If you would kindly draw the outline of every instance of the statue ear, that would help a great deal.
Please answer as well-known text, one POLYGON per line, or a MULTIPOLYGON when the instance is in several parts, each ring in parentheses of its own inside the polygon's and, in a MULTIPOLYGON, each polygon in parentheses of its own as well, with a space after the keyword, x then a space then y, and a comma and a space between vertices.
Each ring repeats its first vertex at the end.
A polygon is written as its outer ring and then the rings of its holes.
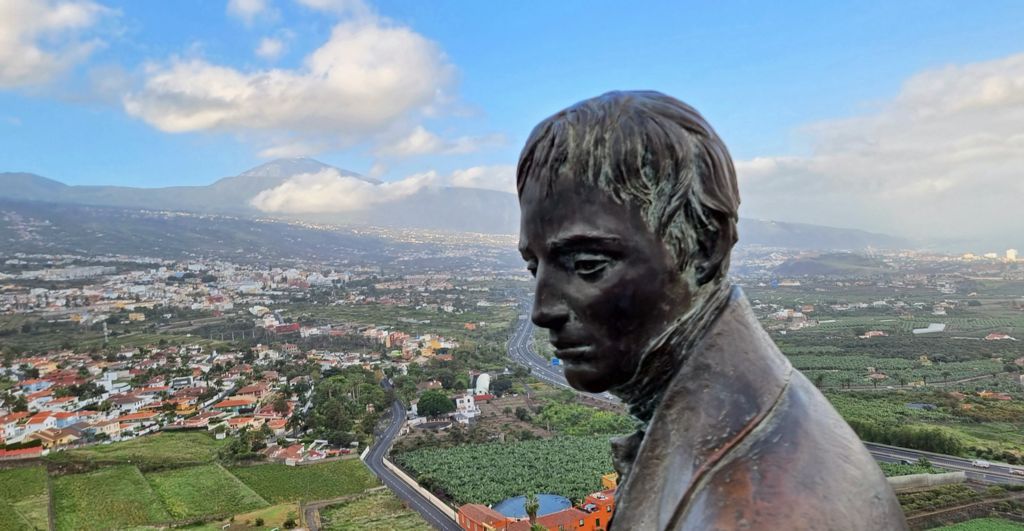
POLYGON ((728 222, 720 222, 717 230, 705 229, 698 241, 698 252, 696 257, 695 272, 698 285, 703 285, 716 279, 721 273, 723 268, 727 267, 732 248, 736 240, 735 224, 728 222))

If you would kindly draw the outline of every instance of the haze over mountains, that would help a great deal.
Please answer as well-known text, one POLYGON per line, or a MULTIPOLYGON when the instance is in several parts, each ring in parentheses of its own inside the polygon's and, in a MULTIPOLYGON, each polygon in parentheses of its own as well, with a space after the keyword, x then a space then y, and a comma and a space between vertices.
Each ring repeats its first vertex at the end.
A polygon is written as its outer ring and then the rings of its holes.
MULTIPOLYGON (((397 194, 381 181, 327 165, 312 159, 276 159, 232 177, 223 178, 208 186, 189 186, 158 188, 139 188, 116 186, 69 186, 50 178, 28 173, 0 173, 0 199, 66 204, 119 207, 133 209, 165 210, 306 221, 322 223, 370 225, 391 228, 409 228, 469 232, 515 234, 518 230, 519 210, 514 194, 490 190, 439 185, 432 182, 397 194), (294 177, 325 174, 376 199, 355 206, 339 204, 337 210, 311 212, 266 211, 267 195, 291 187, 301 186, 303 182, 294 177)), ((806 249, 908 248, 912 243, 902 238, 851 229, 842 229, 803 224, 743 219, 740 224, 741 244, 806 249)))

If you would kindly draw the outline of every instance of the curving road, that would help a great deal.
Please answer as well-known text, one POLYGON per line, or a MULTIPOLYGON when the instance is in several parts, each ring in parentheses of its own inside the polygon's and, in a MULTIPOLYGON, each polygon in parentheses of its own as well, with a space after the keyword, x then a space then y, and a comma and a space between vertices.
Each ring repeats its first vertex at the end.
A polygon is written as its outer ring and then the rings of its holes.
MULTIPOLYGON (((922 456, 938 467, 954 471, 963 470, 969 479, 992 484, 1024 484, 1024 475, 1013 475, 1010 470, 1024 470, 1024 466, 1015 467, 1004 463, 991 462, 991 467, 987 469, 971 466, 972 460, 953 456, 866 442, 864 444, 875 459, 880 462, 897 463, 902 460, 917 461, 922 456)), ((533 350, 533 325, 529 318, 531 308, 529 304, 525 304, 511 334, 508 344, 508 354, 512 360, 531 369, 531 375, 547 383, 571 389, 564 377, 561 366, 552 366, 533 350)), ((618 402, 617 398, 607 393, 596 394, 580 393, 596 399, 611 402, 618 402)))
MULTIPOLYGON (((461 527, 418 492, 404 482, 383 464, 383 460, 390 450, 392 444, 404 422, 406 412, 401 402, 397 400, 391 405, 391 417, 389 422, 382 432, 376 437, 364 460, 369 469, 393 492, 411 508, 419 513, 425 521, 435 528, 444 531, 461 531, 461 527)), ((389 389, 390 383, 386 379, 381 383, 389 389)))
MULTIPOLYGON (((549 384, 571 389, 564 376, 562 366, 553 366, 533 350, 533 325, 529 318, 529 306, 526 306, 514 326, 508 342, 507 350, 510 358, 514 361, 530 369, 530 375, 549 384)), ((597 394, 577 392, 593 399, 611 403, 621 403, 618 399, 608 392, 597 394)))

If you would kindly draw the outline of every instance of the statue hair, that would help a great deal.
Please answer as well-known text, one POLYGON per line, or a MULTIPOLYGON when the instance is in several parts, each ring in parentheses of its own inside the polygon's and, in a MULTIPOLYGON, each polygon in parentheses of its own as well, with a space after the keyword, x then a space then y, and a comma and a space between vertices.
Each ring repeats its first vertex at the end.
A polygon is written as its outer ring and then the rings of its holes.
POLYGON ((696 270, 698 284, 722 280, 728 271, 730 251, 737 239, 739 196, 734 167, 726 147, 711 127, 695 109, 676 99, 655 91, 608 92, 573 105, 542 121, 532 132, 520 156, 517 172, 517 187, 520 197, 527 181, 536 181, 550 188, 556 179, 577 179, 605 191, 618 203, 638 207, 646 226, 666 243, 682 272, 699 262, 707 264, 707 270, 696 270))

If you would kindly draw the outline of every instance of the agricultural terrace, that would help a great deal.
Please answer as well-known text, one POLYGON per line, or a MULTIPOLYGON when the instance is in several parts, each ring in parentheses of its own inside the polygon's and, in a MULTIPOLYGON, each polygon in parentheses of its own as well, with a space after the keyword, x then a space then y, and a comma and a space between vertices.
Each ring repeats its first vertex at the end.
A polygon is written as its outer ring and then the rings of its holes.
POLYGON ((172 517, 177 519, 219 514, 226 515, 267 507, 268 503, 251 489, 218 464, 211 464, 170 470, 147 474, 145 477, 172 517))
POLYGON ((993 400, 965 394, 960 395, 938 390, 920 390, 916 391, 877 391, 847 392, 831 391, 826 394, 831 403, 864 440, 934 451, 967 457, 982 457, 1016 464, 1024 462, 1024 403, 1017 400, 993 400))
POLYGON ((935 528, 937 531, 1019 531, 1024 527, 1019 523, 1004 519, 998 518, 983 518, 979 519, 975 519, 944 527, 935 528))
POLYGON ((0 529, 29 529, 44 530, 48 529, 48 518, 47 514, 48 500, 46 471, 44 467, 36 466, 0 470, 0 529))
POLYGON ((298 503, 287 503, 272 506, 240 514, 236 514, 226 519, 187 526, 187 529, 194 531, 250 531, 254 529, 287 529, 286 524, 289 520, 294 523, 298 522, 300 509, 298 503), (264 523, 261 527, 255 524, 260 520, 264 523))
POLYGON ((601 488, 600 476, 613 470, 608 437, 561 437, 545 440, 465 445, 447 449, 425 448, 397 455, 395 461, 414 476, 421 485, 433 491, 445 494, 457 504, 473 503, 492 504, 507 498, 529 492, 560 494, 576 501, 601 488))
POLYGON ((432 528, 415 512, 409 509, 390 491, 380 491, 359 496, 353 499, 320 510, 322 528, 328 531, 360 531, 368 529, 385 529, 395 531, 428 531, 432 528))
POLYGON ((53 494, 56 516, 56 529, 61 530, 97 530, 116 529, 168 521, 172 518, 136 466, 125 465, 106 468, 90 473, 61 476, 53 479, 53 494))
POLYGON ((821 387, 847 387, 856 385, 877 387, 903 386, 910 382, 921 383, 943 383, 974 378, 987 377, 1004 371, 1004 363, 1000 360, 986 359, 940 363, 924 363, 920 361, 901 358, 882 358, 863 355, 789 355, 792 365, 821 387), (886 375, 884 380, 872 380, 869 376, 872 370, 886 375))
POLYGON ((908 465, 897 463, 888 463, 878 462, 879 465, 886 477, 902 476, 920 474, 939 474, 947 471, 930 465, 920 462, 908 465))
POLYGON ((218 441, 206 432, 160 432, 155 434, 109 445, 96 445, 85 448, 52 454, 53 460, 65 460, 92 462, 129 462, 145 469, 191 464, 210 463, 216 459, 218 450, 227 443, 227 439, 218 441))
POLYGON ((229 471, 264 499, 272 503, 329 499, 362 492, 378 485, 377 480, 363 463, 357 459, 348 459, 310 465, 290 466, 279 464, 263 464, 259 465, 231 467, 229 471))

